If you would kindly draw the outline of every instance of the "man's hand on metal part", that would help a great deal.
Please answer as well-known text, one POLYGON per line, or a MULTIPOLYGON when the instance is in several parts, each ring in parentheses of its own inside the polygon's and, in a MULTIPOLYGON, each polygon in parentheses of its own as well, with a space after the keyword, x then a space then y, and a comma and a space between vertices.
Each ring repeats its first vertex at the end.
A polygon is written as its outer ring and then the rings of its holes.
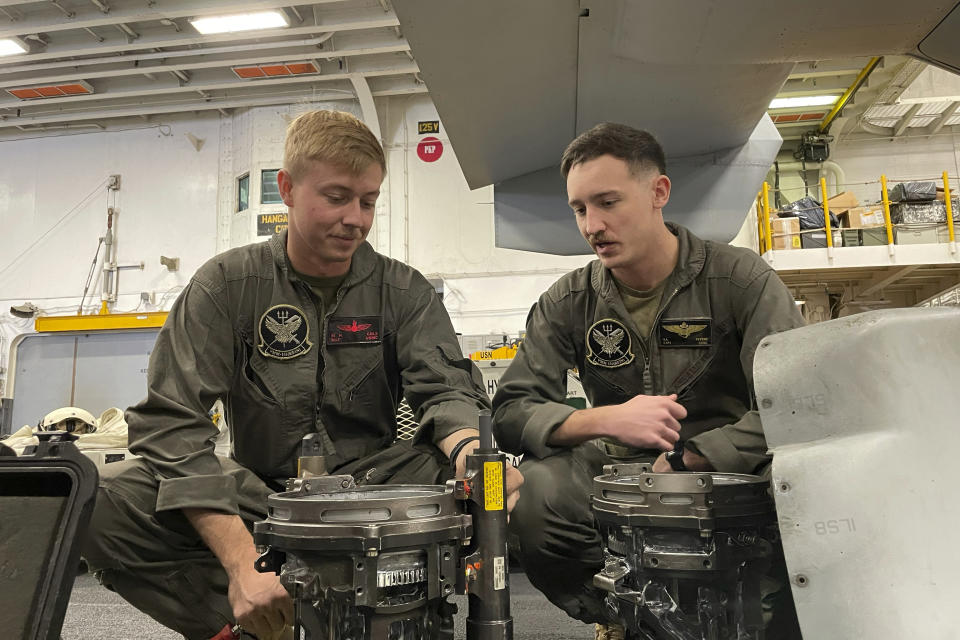
MULTIPOLYGON (((508 460, 506 467, 505 486, 507 507, 508 513, 512 512, 519 499, 520 492, 520 488, 524 481, 523 476, 517 468, 511 465, 508 460)), ((479 442, 475 442, 468 443, 458 454, 455 463, 455 473, 456 477, 463 477, 465 474, 467 455, 479 447, 479 442)))
POLYGON ((639 395, 617 406, 615 411, 611 413, 611 419, 607 426, 609 435, 626 446, 667 450, 672 449, 679 438, 680 426, 679 420, 686 418, 687 410, 676 401, 677 394, 666 396, 653 396, 639 395))
MULTIPOLYGON (((686 448, 683 453, 683 461, 685 466, 688 471, 710 471, 714 468, 707 459, 686 448)), ((673 469, 666 457, 666 453, 659 455, 653 464, 652 471, 658 473, 663 473, 672 472, 673 469)))
POLYGON ((237 622, 246 634, 253 634, 260 640, 280 640, 287 636, 289 625, 293 625, 293 602, 275 574, 257 572, 251 561, 249 571, 238 572, 230 577, 228 593, 228 598, 237 622))

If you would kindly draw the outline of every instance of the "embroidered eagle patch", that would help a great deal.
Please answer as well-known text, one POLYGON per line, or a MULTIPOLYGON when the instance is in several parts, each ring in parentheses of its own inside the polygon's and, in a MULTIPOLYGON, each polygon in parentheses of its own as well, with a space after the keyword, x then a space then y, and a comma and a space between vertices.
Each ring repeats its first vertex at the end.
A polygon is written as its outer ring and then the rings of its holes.
POLYGON ((596 322, 587 330, 586 339, 587 350, 586 359, 590 364, 608 368, 615 368, 627 365, 633 361, 635 357, 631 349, 631 340, 629 332, 623 324, 616 320, 608 318, 596 322))
POLYGON ((258 350, 262 355, 282 360, 291 359, 308 353, 313 344, 309 340, 309 326, 303 311, 294 306, 281 304, 271 307, 262 315, 258 327, 259 339, 258 350))

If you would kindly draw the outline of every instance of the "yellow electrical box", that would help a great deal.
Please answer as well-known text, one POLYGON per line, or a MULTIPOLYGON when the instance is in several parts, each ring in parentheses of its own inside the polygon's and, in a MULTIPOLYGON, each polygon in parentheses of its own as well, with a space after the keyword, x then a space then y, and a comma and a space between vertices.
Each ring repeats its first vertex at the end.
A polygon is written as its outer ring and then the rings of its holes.
POLYGON ((501 346, 491 350, 482 350, 474 352, 470 354, 470 359, 475 361, 486 360, 511 359, 515 357, 518 349, 518 344, 501 346))

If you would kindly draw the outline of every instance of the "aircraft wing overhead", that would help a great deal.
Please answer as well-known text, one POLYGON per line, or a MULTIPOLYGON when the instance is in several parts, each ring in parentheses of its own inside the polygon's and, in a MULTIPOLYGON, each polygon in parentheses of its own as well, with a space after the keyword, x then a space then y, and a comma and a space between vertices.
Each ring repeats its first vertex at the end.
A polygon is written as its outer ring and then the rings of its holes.
POLYGON ((618 121, 652 131, 663 144, 675 191, 665 217, 686 223, 706 237, 727 242, 736 234, 780 145, 774 130, 763 125, 766 110, 796 61, 904 53, 922 56, 942 66, 960 66, 957 39, 942 30, 952 20, 960 26, 960 11, 935 0, 874 0, 867 11, 859 0, 813 0, 785 17, 782 4, 765 0, 716 0, 682 3, 645 0, 486 0, 479 2, 440 0, 394 0, 395 9, 471 189, 495 183, 497 246, 555 253, 588 252, 568 214, 562 182, 555 174, 563 148, 577 134, 602 121, 618 121), (685 168, 727 164, 725 169, 684 177, 685 168))

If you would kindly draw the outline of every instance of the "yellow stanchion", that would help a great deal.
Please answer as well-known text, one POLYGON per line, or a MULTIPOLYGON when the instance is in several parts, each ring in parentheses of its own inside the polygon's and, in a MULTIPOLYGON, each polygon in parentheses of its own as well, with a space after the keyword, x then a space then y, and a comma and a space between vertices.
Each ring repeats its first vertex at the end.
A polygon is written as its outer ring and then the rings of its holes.
POLYGON ((773 246, 772 239, 772 228, 770 220, 769 187, 769 185, 765 180, 762 186, 763 211, 766 246, 769 252, 773 246))
POLYGON ((825 178, 821 177, 820 182, 821 193, 825 222, 826 240, 827 248, 832 250, 833 246, 832 231, 830 217, 829 205, 827 195, 827 187, 825 178))
POLYGON ((891 220, 890 213, 890 206, 886 179, 885 175, 881 175, 880 179, 881 183, 883 208, 885 224, 888 242, 888 246, 893 246, 894 242, 891 220))
POLYGON ((761 192, 758 191, 758 194, 755 200, 756 210, 757 226, 756 226, 758 241, 758 246, 759 254, 762 255, 766 250, 764 242, 763 223, 761 192))
POLYGON ((948 172, 944 170, 943 175, 944 196, 946 208, 946 214, 948 230, 948 239, 952 246, 955 241, 955 233, 952 209, 951 193, 948 178, 948 172))

